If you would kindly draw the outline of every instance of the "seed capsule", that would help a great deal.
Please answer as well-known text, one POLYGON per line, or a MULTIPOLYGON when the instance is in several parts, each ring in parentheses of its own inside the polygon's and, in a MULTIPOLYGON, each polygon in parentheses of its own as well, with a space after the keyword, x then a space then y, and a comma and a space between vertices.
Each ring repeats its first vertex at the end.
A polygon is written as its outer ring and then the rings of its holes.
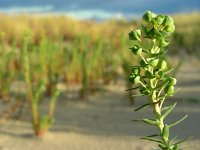
POLYGON ((149 63, 151 66, 156 67, 158 65, 159 59, 153 59, 155 60, 151 60, 149 63))
POLYGON ((158 64, 158 68, 162 70, 166 69, 167 65, 166 61, 164 60, 160 61, 158 64))
POLYGON ((143 16, 143 20, 147 22, 148 23, 150 23, 155 16, 155 14, 150 11, 147 11, 143 16))
POLYGON ((139 66, 138 68, 134 68, 132 69, 132 73, 135 75, 139 75, 140 73, 140 71, 139 66))
POLYGON ((175 25, 173 24, 169 25, 168 25, 163 29, 167 32, 172 33, 175 31, 175 25))
POLYGON ((132 83, 134 83, 135 75, 136 74, 131 73, 129 77, 129 81, 132 83))
POLYGON ((169 45, 169 42, 166 41, 162 38, 158 40, 159 46, 161 47, 165 47, 169 45))
POLYGON ((165 94, 168 96, 173 96, 174 92, 174 86, 167 86, 165 89, 165 94))
POLYGON ((162 71, 160 71, 156 73, 156 77, 162 79, 164 76, 164 72, 162 71))
POLYGON ((150 79, 154 78, 155 77, 151 74, 152 73, 147 70, 145 73, 145 77, 149 78, 150 79))
POLYGON ((159 15, 155 17, 155 22, 159 25, 161 25, 165 19, 165 16, 163 15, 159 15))
POLYGON ((156 29, 156 28, 152 28, 148 33, 147 36, 154 39, 157 39, 162 37, 162 34, 160 33, 161 32, 156 29))
POLYGON ((130 48, 133 54, 134 53, 136 55, 141 53, 142 52, 142 48, 141 48, 137 45, 135 45, 130 48))
POLYGON ((169 84, 170 86, 174 86, 176 84, 177 80, 176 79, 171 77, 172 78, 168 78, 169 84))
POLYGON ((135 40, 142 41, 140 40, 141 34, 141 30, 139 29, 132 31, 129 33, 129 39, 131 40, 135 40))
POLYGON ((174 24, 174 23, 173 19, 169 16, 167 16, 169 15, 165 16, 165 18, 163 22, 163 25, 166 26, 174 24))
POLYGON ((143 67, 143 68, 147 66, 146 62, 142 59, 140 62, 141 67, 143 67))

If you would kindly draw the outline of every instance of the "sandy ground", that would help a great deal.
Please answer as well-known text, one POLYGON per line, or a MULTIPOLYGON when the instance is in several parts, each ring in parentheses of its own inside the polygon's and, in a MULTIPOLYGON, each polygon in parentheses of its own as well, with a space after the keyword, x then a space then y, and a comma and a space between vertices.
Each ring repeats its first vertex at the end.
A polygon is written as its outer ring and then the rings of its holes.
MULTIPOLYGON (((56 115, 56 121, 54 125, 46 136, 42 138, 37 138, 32 135, 32 127, 28 120, 29 113, 27 108, 24 113, 21 120, 19 121, 12 120, 6 121, 1 120, 0 125, 0 150, 151 150, 156 144, 139 139, 139 137, 157 132, 155 129, 144 124, 132 122, 131 120, 143 117, 148 117, 151 112, 151 109, 144 110, 140 112, 134 112, 133 109, 141 105, 145 100, 145 98, 139 98, 135 100, 134 106, 130 106, 125 94, 123 83, 118 83, 118 85, 105 87, 105 89, 94 95, 89 97, 84 101, 78 101, 68 100, 63 94, 57 104, 56 115)), ((180 125, 172 129, 171 134, 183 137, 194 136, 194 138, 183 145, 183 147, 191 146, 189 150, 200 150, 200 95, 200 66, 198 62, 193 59, 188 59, 181 67, 178 76, 178 87, 182 88, 175 96, 175 98, 170 99, 168 103, 172 103, 177 99, 179 102, 177 108, 167 119, 168 123, 174 121, 187 114, 190 116, 180 125)))

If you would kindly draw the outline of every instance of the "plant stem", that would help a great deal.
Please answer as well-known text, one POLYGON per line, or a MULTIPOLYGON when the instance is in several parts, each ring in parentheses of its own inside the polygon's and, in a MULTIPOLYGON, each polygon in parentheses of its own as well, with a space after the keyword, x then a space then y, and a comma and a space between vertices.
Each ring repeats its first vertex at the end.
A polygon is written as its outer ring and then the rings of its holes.
POLYGON ((27 36, 25 39, 24 49, 23 47, 24 64, 24 67, 25 81, 27 87, 28 99, 27 99, 31 108, 32 120, 33 125, 35 132, 38 130, 39 122, 39 120, 38 107, 36 102, 34 102, 34 98, 32 89, 32 85, 30 79, 30 68, 29 64, 30 66, 28 54, 27 48, 28 50, 28 41, 29 43, 27 36))

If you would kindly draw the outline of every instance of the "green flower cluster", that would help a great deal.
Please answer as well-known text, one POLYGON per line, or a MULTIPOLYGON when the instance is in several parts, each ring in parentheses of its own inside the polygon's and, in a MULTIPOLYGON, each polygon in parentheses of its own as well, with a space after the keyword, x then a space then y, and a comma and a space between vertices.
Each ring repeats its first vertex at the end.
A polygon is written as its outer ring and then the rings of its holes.
POLYGON ((143 16, 143 18, 145 25, 142 24, 140 29, 134 30, 129 33, 129 39, 133 41, 133 45, 130 49, 134 55, 138 56, 140 59, 138 66, 132 66, 132 72, 129 77, 129 81, 136 86, 130 90, 138 90, 140 94, 135 96, 149 96, 149 102, 138 108, 135 110, 137 111, 148 106, 152 106, 155 118, 147 119, 143 119, 139 120, 151 125, 157 126, 159 129, 159 133, 142 138, 148 140, 158 142, 159 149, 166 150, 178 150, 178 144, 184 141, 174 142, 169 139, 169 128, 179 123, 187 117, 187 115, 178 121, 170 125, 164 123, 165 117, 176 107, 176 103, 168 107, 162 108, 163 103, 168 96, 173 96, 175 92, 174 87, 176 84, 176 79, 170 76, 170 73, 173 69, 170 70, 165 59, 166 55, 166 48, 170 42, 169 40, 171 35, 175 30, 174 20, 168 15, 157 15, 149 11, 147 11, 143 16))
MULTIPOLYGON (((129 79, 131 83, 138 84, 139 82, 142 86, 140 92, 142 94, 151 96, 152 95, 155 88, 160 89, 160 90, 164 88, 164 95, 162 96, 172 96, 174 93, 174 86, 176 83, 176 79, 168 76, 169 71, 167 67, 167 63, 164 59, 164 58, 166 51, 164 48, 169 44, 169 39, 170 35, 174 32, 175 28, 173 19, 169 16, 161 15, 157 15, 149 11, 148 11, 144 14, 143 18, 144 20, 147 24, 147 26, 141 25, 141 29, 134 30, 129 33, 129 39, 132 40, 136 41, 134 45, 130 48, 133 54, 139 56, 143 59, 140 60, 140 66, 137 66, 133 67, 132 72, 129 79), (151 45, 146 49, 143 47, 144 43, 142 42, 145 38, 150 40, 151 41, 151 45), (149 83, 145 82, 147 78, 150 82, 149 83), (156 86, 159 84, 160 88, 156 86), (146 59, 142 56, 145 55, 146 59), (140 71, 143 70, 143 72, 140 71)), ((162 95, 155 94, 157 95, 154 95, 154 99, 156 99, 162 95)))

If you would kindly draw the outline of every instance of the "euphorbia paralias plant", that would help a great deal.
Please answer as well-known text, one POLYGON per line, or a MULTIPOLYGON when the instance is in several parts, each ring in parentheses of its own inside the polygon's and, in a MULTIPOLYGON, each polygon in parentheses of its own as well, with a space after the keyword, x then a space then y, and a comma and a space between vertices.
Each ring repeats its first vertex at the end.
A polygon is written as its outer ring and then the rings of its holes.
POLYGON ((169 69, 167 61, 165 60, 167 51, 166 48, 170 42, 170 37, 175 30, 174 20, 169 15, 157 15, 149 11, 147 11, 143 16, 144 24, 141 24, 141 27, 130 32, 129 35, 129 39, 134 42, 130 49, 134 55, 138 57, 140 61, 138 65, 132 67, 132 72, 129 77, 130 82, 135 86, 130 90, 138 90, 140 95, 133 95, 136 96, 147 96, 149 100, 148 102, 135 110, 138 111, 149 106, 151 106, 153 110, 154 117, 136 120, 133 121, 142 121, 150 125, 156 126, 158 128, 158 132, 152 135, 141 138, 151 141, 158 142, 158 149, 165 150, 179 150, 178 145, 186 140, 176 141, 176 137, 171 140, 169 134, 170 128, 176 125, 185 119, 187 115, 182 118, 176 122, 169 124, 164 121, 169 114, 175 107, 176 103, 166 107, 162 107, 167 97, 173 96, 175 92, 176 78, 172 77, 170 73, 174 70, 173 69, 169 69))

